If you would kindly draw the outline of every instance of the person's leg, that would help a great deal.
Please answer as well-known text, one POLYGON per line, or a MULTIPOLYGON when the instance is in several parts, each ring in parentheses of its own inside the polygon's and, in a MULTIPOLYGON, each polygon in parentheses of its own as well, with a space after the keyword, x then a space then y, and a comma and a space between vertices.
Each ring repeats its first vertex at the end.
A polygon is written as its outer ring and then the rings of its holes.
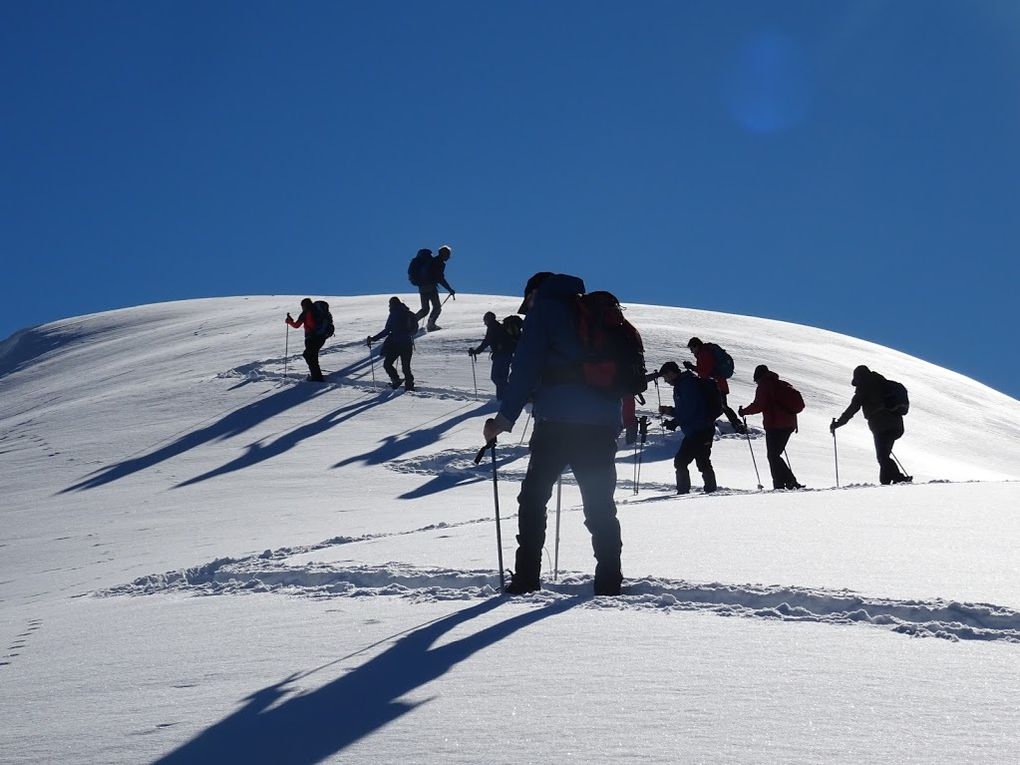
POLYGON ((783 458, 783 453, 793 431, 788 429, 767 429, 766 436, 767 456, 774 488, 779 489, 792 488, 796 484, 796 480, 787 464, 783 458))
POLYGON ((440 314, 442 309, 442 305, 439 296, 438 288, 434 288, 429 294, 428 298, 433 306, 428 320, 427 327, 429 330, 436 328, 436 320, 440 314))
POLYGON ((720 391, 720 394, 722 402, 723 412, 735 432, 742 433, 745 431, 745 427, 740 419, 734 410, 728 406, 727 400, 728 396, 720 391))
POLYGON ((395 349, 392 343, 388 343, 384 342, 382 349, 383 361, 383 368, 389 377, 391 382, 391 386, 395 388, 400 384, 401 380, 395 368, 394 363, 399 355, 399 349, 395 349))
POLYGON ((689 471, 689 465, 695 459, 694 439, 685 435, 679 449, 674 458, 674 464, 676 476, 677 488, 677 494, 686 494, 690 492, 691 487, 691 483, 689 471))
POLYGON ((318 360, 318 355, 320 350, 324 344, 326 338, 317 338, 306 334, 305 341, 305 349, 302 355, 308 366, 311 380, 320 381, 324 380, 318 360))
POLYGON ((507 383, 512 358, 510 354, 502 353, 492 355, 492 365, 490 378, 496 389, 496 399, 502 400, 507 383))
POLYGON ((430 290, 423 288, 419 288, 419 293, 421 304, 421 308, 414 315, 419 321, 429 313, 429 298, 430 290))
POLYGON ((529 444, 530 456, 528 467, 519 495, 518 529, 514 576, 510 589, 522 592, 531 591, 540 588, 541 561, 546 532, 546 510, 554 485, 566 466, 567 459, 563 426, 557 423, 537 422, 529 444))
POLYGON ((415 379, 411 367, 411 360, 413 352, 413 344, 409 343, 405 347, 401 349, 400 354, 401 364, 404 375, 404 382, 406 390, 414 390, 414 381, 415 379))
POLYGON ((714 428, 695 435, 692 439, 692 446, 693 456, 697 466, 703 477, 705 494, 716 491, 717 485, 714 468, 711 462, 711 451, 714 439, 714 428))
POLYGON ((880 484, 885 485, 892 483, 900 473, 891 457, 892 448, 896 438, 895 431, 880 431, 873 433, 877 459, 880 469, 880 484))
POLYGON ((613 498, 616 486, 616 473, 615 456, 617 447, 615 434, 610 429, 598 426, 572 426, 574 434, 570 448, 570 465, 577 480, 582 497, 585 523, 591 534, 593 551, 596 562, 594 589, 596 595, 619 595, 622 582, 621 559, 622 543, 616 505, 613 498))

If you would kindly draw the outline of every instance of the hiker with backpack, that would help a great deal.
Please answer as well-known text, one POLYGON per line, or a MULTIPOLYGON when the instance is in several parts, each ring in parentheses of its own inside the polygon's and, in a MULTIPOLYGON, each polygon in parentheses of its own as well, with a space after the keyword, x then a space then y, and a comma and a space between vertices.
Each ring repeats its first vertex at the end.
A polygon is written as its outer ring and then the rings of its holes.
POLYGON ((715 382, 710 377, 700 378, 689 370, 682 371, 675 361, 668 361, 661 366, 659 374, 673 389, 673 406, 663 405, 659 407, 659 414, 668 415, 673 418, 663 422, 663 426, 672 431, 679 427, 683 434, 683 439, 674 459, 678 495, 688 494, 691 489, 689 466, 693 460, 702 475, 705 494, 717 491, 717 480, 711 461, 711 452, 715 435, 715 420, 721 413, 721 395, 715 382))
POLYGON ((498 320, 495 313, 489 311, 482 316, 486 327, 486 334, 479 346, 470 348, 468 352, 473 358, 490 348, 491 369, 490 378, 496 389, 496 400, 501 401, 503 397, 522 324, 520 317, 515 315, 506 317, 502 323, 498 320))
POLYGON ((880 467, 880 483, 884 485, 913 481, 912 477, 904 474, 891 456, 894 444, 904 433, 903 415, 907 413, 909 406, 906 388, 901 384, 889 379, 861 364, 854 369, 851 383, 856 390, 849 406, 838 419, 833 419, 830 425, 830 432, 834 433, 836 429, 843 426, 861 410, 873 435, 877 460, 880 467))
POLYGON ((622 316, 618 302, 609 292, 585 293, 584 281, 574 276, 540 271, 528 280, 519 312, 525 316, 524 329, 515 353, 511 373, 497 417, 486 421, 483 432, 487 444, 494 444, 498 434, 511 431, 528 399, 533 398, 534 431, 529 443, 530 460, 518 497, 518 545, 511 580, 504 591, 517 595, 539 590, 543 550, 546 534, 546 506, 562 471, 570 465, 581 491, 585 524, 591 534, 595 560, 594 594, 619 595, 622 583, 620 526, 615 503, 617 436, 621 429, 621 399, 646 388, 640 335, 622 316))
POLYGON ((411 283, 418 287, 421 300, 421 309, 415 314, 418 321, 428 315, 426 329, 431 332, 441 329, 435 322, 442 310, 442 304, 439 299, 438 286, 442 285, 452 297, 456 294, 445 278, 445 267, 452 254, 451 248, 447 245, 443 245, 438 250, 434 257, 432 251, 426 248, 420 249, 409 265, 408 276, 411 283))
POLYGON ((319 363, 318 355, 326 340, 334 334, 334 327, 328 304, 324 301, 312 301, 309 297, 301 300, 301 313, 298 320, 294 320, 288 311, 284 322, 294 328, 304 328, 305 348, 302 355, 308 366, 310 374, 305 380, 313 382, 325 382, 319 363))
POLYGON ((389 316, 383 330, 377 334, 366 339, 366 344, 371 350, 371 344, 381 338, 385 338, 381 351, 383 358, 383 367, 390 379, 390 388, 397 389, 402 383, 407 391, 414 390, 414 378, 411 368, 411 360, 413 352, 413 342, 418 329, 418 322, 410 308, 395 296, 389 299, 389 316), (394 363, 399 357, 404 375, 403 379, 398 375, 394 363))
POLYGON ((805 488, 797 480, 783 456, 791 436, 798 428, 797 416, 804 408, 804 399, 796 389, 762 364, 755 368, 753 378, 757 386, 754 402, 745 407, 737 407, 740 417, 763 413, 763 425, 766 436, 767 457, 775 489, 798 489, 805 488))
POLYGON ((735 432, 743 433, 747 430, 734 411, 728 406, 727 401, 729 390, 727 379, 733 376, 734 368, 733 359, 725 350, 715 343, 706 343, 697 337, 692 337, 688 343, 689 350, 695 355, 696 363, 684 361, 682 366, 702 378, 712 378, 719 388, 722 404, 722 410, 735 432))

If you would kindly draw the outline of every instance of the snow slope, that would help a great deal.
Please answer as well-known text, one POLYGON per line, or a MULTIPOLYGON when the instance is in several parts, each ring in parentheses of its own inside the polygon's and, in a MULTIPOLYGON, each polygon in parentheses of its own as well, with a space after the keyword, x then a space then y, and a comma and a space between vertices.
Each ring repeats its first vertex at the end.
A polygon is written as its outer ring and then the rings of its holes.
MULTIPOLYGON (((298 331, 285 341, 283 315, 300 297, 211 299, 148 306, 71 319, 20 332, 0 345, 0 652, 0 760, 7 762, 581 762, 1010 760, 1020 744, 1020 519, 1020 403, 966 378, 887 348, 812 328, 741 316, 635 304, 627 312, 645 338, 650 366, 688 358, 685 343, 693 333, 726 346, 738 364, 730 404, 752 399, 751 369, 764 362, 803 391, 808 406, 788 453, 805 492, 758 492, 748 442, 723 426, 712 455, 723 491, 713 496, 671 497, 676 436, 653 428, 635 495, 633 451, 620 450, 618 498, 624 541, 625 595, 615 599, 589 597, 593 561, 572 478, 564 478, 558 579, 551 517, 546 590, 521 600, 494 597, 497 579, 491 465, 473 465, 482 423, 494 410, 485 360, 474 371, 465 350, 480 339, 483 311, 512 312, 514 298, 460 295, 443 309, 442 331, 418 339, 414 361, 418 392, 388 391, 362 340, 384 324, 387 296, 330 298, 339 332, 322 354, 329 385, 306 385, 298 331), (896 454, 916 480, 912 486, 879 487, 869 432, 861 416, 838 432, 840 490, 834 488, 833 441, 826 426, 850 401, 850 371, 862 362, 908 385, 913 407, 896 454)), ((498 449, 504 556, 512 560, 516 488, 527 462, 523 420, 498 449)), ((767 486, 763 433, 755 427, 750 443, 767 486)))

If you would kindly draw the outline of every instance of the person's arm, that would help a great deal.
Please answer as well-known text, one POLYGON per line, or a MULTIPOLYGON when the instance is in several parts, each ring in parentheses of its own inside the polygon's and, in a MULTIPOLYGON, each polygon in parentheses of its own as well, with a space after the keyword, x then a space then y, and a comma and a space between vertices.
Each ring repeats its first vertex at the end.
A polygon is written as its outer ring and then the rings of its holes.
POLYGON ((746 407, 738 408, 738 415, 742 416, 758 414, 764 411, 766 402, 762 384, 757 386, 755 400, 746 407))
POLYGON ((296 322, 292 317, 290 313, 288 313, 285 322, 289 325, 294 328, 299 328, 303 326, 305 315, 304 311, 296 322))
POLYGON ((485 336, 481 342, 481 344, 475 348, 470 349, 469 351, 473 356, 484 352, 486 348, 494 347, 493 338, 494 330, 490 327, 488 327, 485 336))
POLYGON ((451 295, 455 294, 455 290, 450 286, 445 277, 445 263, 440 262, 436 269, 435 277, 436 283, 443 286, 451 295))
POLYGON ((833 430, 846 424, 852 419, 861 408, 861 403, 859 394, 855 394, 850 404, 840 417, 833 421, 830 427, 833 430))

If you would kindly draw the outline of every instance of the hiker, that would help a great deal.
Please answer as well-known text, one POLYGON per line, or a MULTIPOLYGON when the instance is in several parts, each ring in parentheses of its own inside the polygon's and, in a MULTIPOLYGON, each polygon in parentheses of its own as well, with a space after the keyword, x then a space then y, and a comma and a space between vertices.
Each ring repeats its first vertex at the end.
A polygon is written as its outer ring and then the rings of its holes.
POLYGON ((367 337, 366 343, 370 349, 372 343, 385 337, 381 352, 383 357, 383 367, 390 379, 391 388, 397 389, 402 383, 407 391, 414 391, 414 378, 411 368, 411 359, 413 352, 413 342, 418 328, 416 316, 399 298, 394 296, 389 299, 389 315, 384 329, 376 335, 367 337), (393 362, 399 357, 404 375, 404 379, 399 378, 393 362))
POLYGON ((745 433, 745 427, 736 414, 727 404, 729 389, 727 378, 732 376, 733 371, 732 360, 724 350, 714 343, 705 343, 697 337, 692 337, 688 343, 689 350, 695 355, 696 361, 695 365, 688 361, 682 362, 685 368, 703 378, 710 378, 715 380, 720 392, 722 403, 722 410, 736 433, 745 433), (720 356, 727 360, 728 369, 721 368, 719 361, 720 356))
POLYGON ((752 377, 757 386, 754 402, 745 407, 737 407, 740 417, 762 413, 766 438, 767 456, 774 489, 798 489, 805 488, 797 480, 790 467, 783 458, 789 440, 798 427, 797 414, 804 409, 803 398, 796 389, 763 364, 756 367, 752 377))
POLYGON ((671 416, 672 420, 664 421, 663 426, 673 431, 679 426, 683 434, 683 439, 674 459, 678 495, 688 494, 691 489, 689 466, 693 460, 703 477, 705 494, 717 491, 717 481, 711 461, 711 454, 715 433, 715 419, 719 409, 721 398, 710 378, 699 379, 691 370, 682 371, 675 361, 668 361, 661 366, 659 374, 673 389, 674 406, 661 405, 658 413, 671 416))
POLYGON ((309 298, 304 298, 301 302, 301 313, 299 319, 295 321, 288 311, 284 322, 294 328, 304 328, 305 348, 302 355, 308 366, 310 374, 305 380, 313 382, 325 382, 317 357, 326 340, 333 334, 333 323, 326 303, 322 301, 315 303, 309 298))
POLYGON ((621 533, 613 496, 616 484, 616 440, 621 428, 621 393, 601 390, 587 379, 584 358, 590 358, 578 329, 577 308, 586 287, 581 279, 574 276, 541 272, 528 279, 519 313, 525 315, 524 328, 515 354, 511 373, 497 417, 487 420, 482 431, 487 444, 512 428, 529 398, 533 397, 534 430, 529 444, 530 460, 520 491, 515 569, 505 592, 516 595, 539 590, 543 549, 546 533, 546 509, 553 487, 569 464, 581 491, 585 523, 591 534, 596 565, 593 588, 596 595, 619 595, 621 588, 621 533))
POLYGON ((508 317, 501 323, 492 311, 484 313, 483 320, 486 327, 486 334, 479 346, 468 349, 468 353, 473 358, 484 352, 486 348, 490 349, 491 368, 490 377, 496 389, 496 399, 501 402, 506 387, 510 369, 520 332, 521 319, 517 315, 508 317))
POLYGON ((445 268, 453 250, 447 245, 439 247, 436 257, 429 249, 420 249, 410 264, 408 274, 412 284, 418 287, 421 301, 421 308, 415 315, 418 320, 428 315, 426 329, 431 332, 441 329, 435 322, 442 310, 442 304, 439 299, 438 286, 441 285, 449 292, 450 296, 455 296, 456 292, 445 279, 445 268))
POLYGON ((838 419, 834 419, 830 425, 830 433, 844 425, 855 416, 858 411, 863 409, 864 416, 873 435, 877 460, 880 467, 880 481, 882 485, 912 481, 912 477, 903 474, 892 457, 894 442, 904 434, 903 415, 887 407, 890 382, 880 374, 871 370, 867 366, 861 365, 854 369, 851 383, 856 389, 849 406, 838 419))

